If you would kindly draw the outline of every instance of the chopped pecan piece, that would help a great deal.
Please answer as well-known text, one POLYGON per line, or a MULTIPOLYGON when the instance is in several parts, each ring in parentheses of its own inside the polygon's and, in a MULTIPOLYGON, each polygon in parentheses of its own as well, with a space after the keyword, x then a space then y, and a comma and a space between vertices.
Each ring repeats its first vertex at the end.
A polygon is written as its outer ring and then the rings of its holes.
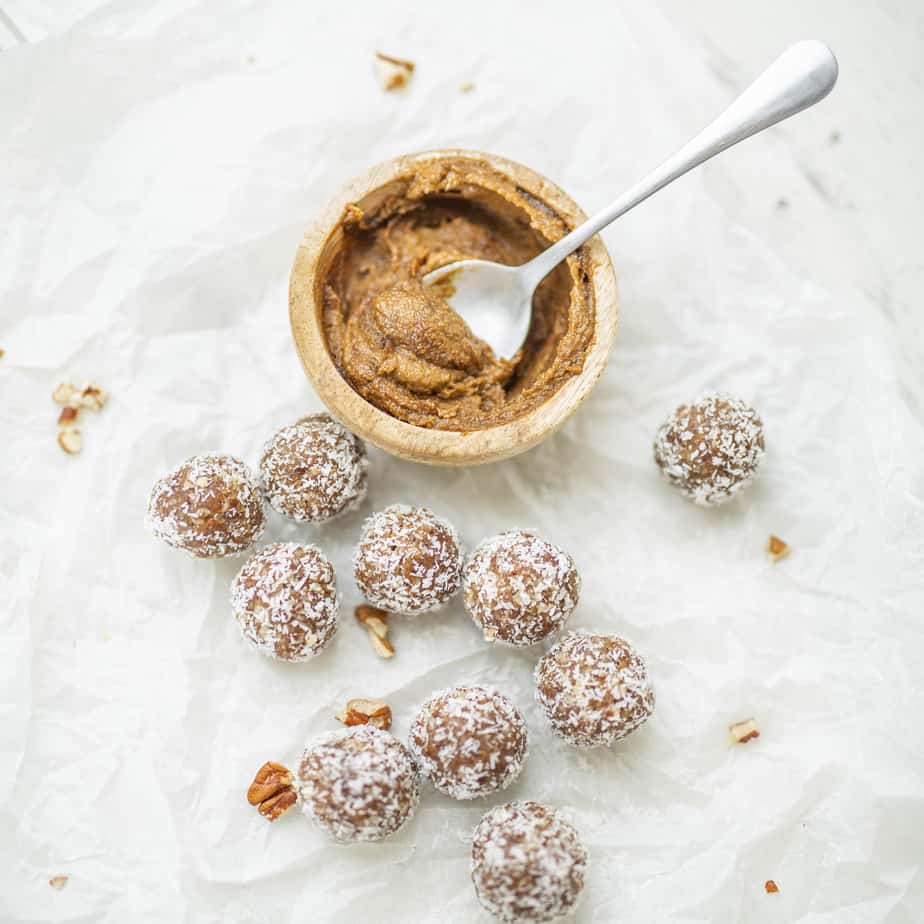
POLYGON ((767 555, 772 562, 776 562, 787 556, 790 552, 790 547, 785 541, 773 535, 768 538, 767 549, 767 555))
POLYGON ((77 454, 82 450, 83 440, 81 430, 68 427, 59 431, 57 439, 59 445, 64 452, 70 455, 77 454))
POLYGON ((355 608, 355 616, 357 620, 381 638, 386 638, 388 633, 387 615, 386 611, 367 604, 361 604, 355 608))
POLYGON ((406 86, 416 67, 413 62, 376 52, 376 61, 378 76, 383 88, 387 91, 397 90, 406 86))
POLYGON ((355 615, 357 620, 366 627, 372 648, 382 659, 389 659, 395 655, 395 649, 387 637, 388 633, 387 613, 383 610, 366 604, 356 606, 355 615))
POLYGON ((79 416, 79 409, 71 406, 64 406, 61 410, 57 421, 59 426, 64 426, 76 423, 79 416))
POLYGON ((770 894, 777 893, 781 891, 773 879, 765 881, 765 889, 766 893, 770 894))
POLYGON ((729 727, 730 734, 735 742, 741 744, 761 736, 755 719, 750 718, 734 724, 729 727))
POLYGON ((383 730, 391 728, 392 716, 391 709, 385 702, 365 699, 351 699, 346 703, 346 708, 336 715, 337 719, 347 726, 368 724, 383 730))
POLYGON ((102 409, 108 399, 108 393, 101 387, 94 383, 87 382, 83 384, 77 396, 80 406, 89 409, 98 411, 102 409))
POLYGON ((68 406, 75 406, 78 393, 78 389, 73 385, 69 383, 61 383, 52 391, 52 399, 56 404, 68 406))

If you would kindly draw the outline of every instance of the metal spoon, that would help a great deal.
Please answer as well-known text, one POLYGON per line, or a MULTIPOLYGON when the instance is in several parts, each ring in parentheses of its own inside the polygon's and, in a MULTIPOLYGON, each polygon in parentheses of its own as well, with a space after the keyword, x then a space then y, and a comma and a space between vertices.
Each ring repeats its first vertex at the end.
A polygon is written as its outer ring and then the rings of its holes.
POLYGON ((820 41, 808 40, 796 43, 783 53, 715 120, 676 153, 611 204, 530 261, 517 267, 476 259, 459 261, 430 272, 423 278, 424 284, 448 283, 449 303, 476 335, 489 344, 498 357, 514 357, 530 327, 533 294, 537 286, 554 267, 604 227, 677 178, 727 148, 820 101, 832 90, 838 75, 838 62, 829 48, 820 41))

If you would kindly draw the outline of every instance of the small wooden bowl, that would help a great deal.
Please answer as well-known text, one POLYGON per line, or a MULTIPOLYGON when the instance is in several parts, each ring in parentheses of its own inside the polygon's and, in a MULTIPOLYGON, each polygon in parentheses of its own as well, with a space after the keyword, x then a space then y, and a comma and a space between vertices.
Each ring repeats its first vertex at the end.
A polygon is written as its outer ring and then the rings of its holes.
POLYGON ((618 314, 615 273, 601 238, 595 237, 584 247, 589 248, 595 306, 595 334, 581 373, 569 380, 547 401, 512 422, 467 433, 414 426, 381 411, 358 394, 340 374, 329 353, 321 321, 323 284, 330 261, 343 235, 338 224, 348 203, 368 204, 380 200, 389 184, 415 171, 415 166, 436 158, 472 159, 487 163, 552 208, 574 226, 587 218, 581 210, 558 186, 526 167, 498 156, 475 151, 440 150, 399 157, 377 165, 347 185, 306 232, 296 254, 290 280, 290 319, 296 348, 306 374, 332 415, 362 438, 399 457, 423 463, 454 466, 481 464, 505 459, 529 449, 553 433, 587 397, 606 366, 615 336, 618 314))

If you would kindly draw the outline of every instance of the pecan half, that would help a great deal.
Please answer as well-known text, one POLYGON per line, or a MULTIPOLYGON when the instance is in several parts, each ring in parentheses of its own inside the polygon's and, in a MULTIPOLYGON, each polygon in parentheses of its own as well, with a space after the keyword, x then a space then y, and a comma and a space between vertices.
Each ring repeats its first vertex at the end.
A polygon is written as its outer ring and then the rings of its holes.
POLYGON ((276 762, 267 761, 257 772, 247 791, 247 802, 257 807, 260 814, 272 821, 284 814, 297 800, 292 774, 286 767, 276 762))

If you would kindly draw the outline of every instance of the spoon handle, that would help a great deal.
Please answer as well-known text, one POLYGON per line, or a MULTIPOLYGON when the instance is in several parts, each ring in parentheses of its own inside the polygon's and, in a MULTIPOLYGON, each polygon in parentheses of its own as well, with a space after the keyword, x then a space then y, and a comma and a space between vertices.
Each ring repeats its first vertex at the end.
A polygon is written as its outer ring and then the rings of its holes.
POLYGON ((522 267, 523 274, 530 287, 537 285, 559 262, 610 223, 686 172, 733 145, 817 103, 831 91, 839 74, 837 60, 829 48, 820 41, 807 40, 795 43, 771 64, 727 109, 676 153, 597 214, 522 267))

